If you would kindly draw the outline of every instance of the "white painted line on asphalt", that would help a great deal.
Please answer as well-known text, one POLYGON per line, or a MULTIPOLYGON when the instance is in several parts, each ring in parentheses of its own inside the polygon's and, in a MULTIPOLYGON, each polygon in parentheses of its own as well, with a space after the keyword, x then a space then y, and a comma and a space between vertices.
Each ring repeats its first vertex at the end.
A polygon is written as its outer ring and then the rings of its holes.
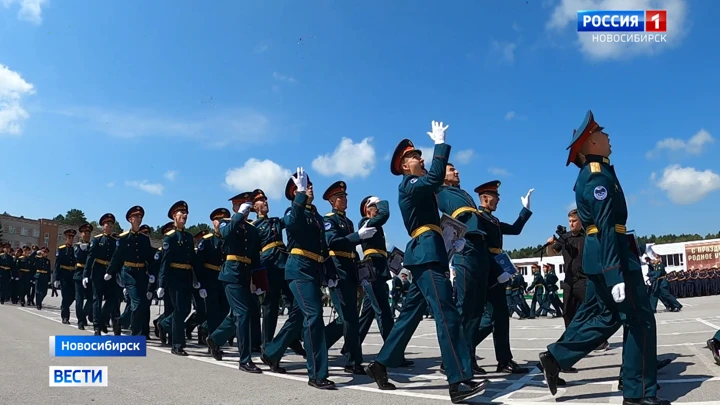
POLYGON ((719 326, 716 324, 710 322, 702 318, 695 318, 695 322, 696 321, 710 327, 714 329, 715 331, 720 330, 720 326, 719 326))

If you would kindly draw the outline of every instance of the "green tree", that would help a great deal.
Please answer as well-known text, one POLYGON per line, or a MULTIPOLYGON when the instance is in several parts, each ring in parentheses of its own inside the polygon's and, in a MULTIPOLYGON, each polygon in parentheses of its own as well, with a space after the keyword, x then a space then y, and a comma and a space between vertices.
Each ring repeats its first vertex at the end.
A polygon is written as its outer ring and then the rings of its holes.
POLYGON ((193 225, 187 228, 187 231, 193 235, 201 231, 213 232, 212 228, 208 225, 203 223, 199 223, 201 224, 193 225))
POLYGON ((88 222, 86 216, 83 211, 79 209, 74 208, 67 211, 65 215, 60 214, 52 219, 65 225, 78 226, 86 222, 88 222))

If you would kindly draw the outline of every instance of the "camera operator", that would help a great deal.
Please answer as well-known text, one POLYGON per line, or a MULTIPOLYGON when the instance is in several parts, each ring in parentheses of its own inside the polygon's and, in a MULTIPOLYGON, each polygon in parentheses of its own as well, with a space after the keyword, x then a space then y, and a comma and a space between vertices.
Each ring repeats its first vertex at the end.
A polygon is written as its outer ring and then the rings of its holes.
POLYGON ((577 215, 577 210, 573 209, 568 214, 568 222, 569 230, 559 225, 557 231, 558 236, 553 236, 547 240, 546 254, 551 255, 554 253, 563 253, 565 278, 561 285, 563 292, 563 316, 566 328, 569 325, 581 303, 584 301, 587 282, 587 278, 582 269, 582 249, 585 235, 577 215))

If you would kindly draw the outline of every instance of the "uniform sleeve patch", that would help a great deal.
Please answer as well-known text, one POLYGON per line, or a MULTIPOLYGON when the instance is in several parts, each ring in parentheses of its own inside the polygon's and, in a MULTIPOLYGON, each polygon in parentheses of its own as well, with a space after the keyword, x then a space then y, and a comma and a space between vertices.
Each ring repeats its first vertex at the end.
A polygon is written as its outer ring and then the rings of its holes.
POLYGON ((163 242, 163 245, 162 246, 163 250, 168 250, 169 248, 169 243, 167 242, 163 242))
POLYGON ((331 229, 332 227, 332 223, 328 221, 326 223, 325 221, 324 227, 326 231, 331 229))
POLYGON ((219 227, 220 228, 222 228, 226 226, 227 224, 228 223, 224 222, 220 224, 219 227))
POLYGON ((119 238, 116 242, 116 246, 119 247, 120 246, 120 242, 119 238))
POLYGON ((596 186, 593 193, 595 198, 596 199, 601 201, 606 199, 608 193, 605 187, 603 186, 596 186))
POLYGON ((201 241, 200 242, 198 245, 198 251, 202 251, 204 246, 204 241, 205 240, 201 241))
POLYGON ((417 182, 418 180, 418 178, 414 178, 410 180, 410 183, 413 184, 417 182))
POLYGON ((157 252, 154 257, 154 260, 158 261, 160 258, 160 254, 161 253, 157 252))

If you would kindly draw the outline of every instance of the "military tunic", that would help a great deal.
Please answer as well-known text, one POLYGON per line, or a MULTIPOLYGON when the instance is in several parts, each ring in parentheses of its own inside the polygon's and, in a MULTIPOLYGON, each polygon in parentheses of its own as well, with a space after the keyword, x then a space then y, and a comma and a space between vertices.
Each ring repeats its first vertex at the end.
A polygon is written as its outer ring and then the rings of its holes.
POLYGON ((119 297, 121 293, 116 281, 112 279, 107 281, 103 280, 115 250, 117 242, 115 236, 102 233, 94 236, 91 240, 83 274, 83 279, 87 278, 92 287, 93 295, 93 326, 97 336, 100 331, 107 333, 106 326, 110 318, 115 325, 118 321, 115 317, 119 297), (103 306, 103 299, 106 300, 103 306))
POLYGON ((562 369, 568 368, 609 338, 622 323, 625 327, 622 375, 624 398, 633 399, 655 397, 657 390, 657 337, 655 319, 646 290, 639 258, 631 251, 629 239, 626 234, 626 224, 628 215, 625 197, 614 170, 607 158, 589 154, 578 176, 575 188, 578 216, 586 232, 583 253, 583 269, 588 278, 588 296, 592 287, 602 310, 589 319, 582 319, 579 312, 583 311, 584 303, 564 334, 570 337, 563 343, 550 345, 548 349, 562 369), (612 287, 624 282, 626 297, 623 302, 616 304, 611 294, 612 287))
POLYGON ((440 144, 435 146, 431 167, 424 176, 404 175, 398 188, 399 194, 399 205, 405 227, 411 238, 407 245, 404 255, 404 265, 412 274, 413 281, 405 298, 402 310, 393 328, 376 358, 376 362, 387 367, 398 367, 404 360, 404 352, 412 336, 429 305, 435 321, 442 359, 446 370, 447 379, 450 384, 463 382, 473 377, 470 354, 458 311, 452 299, 452 287, 448 275, 448 259, 443 239, 435 194, 442 185, 451 147, 446 144, 440 144))
POLYGON ((34 265, 33 260, 29 257, 22 255, 16 260, 17 277, 19 280, 17 280, 19 299, 21 306, 25 306, 26 302, 29 304, 34 301, 34 297, 30 297, 31 289, 31 280, 35 280, 36 269, 34 265))
POLYGON ((163 288, 165 292, 170 297, 174 310, 172 314, 162 320, 159 324, 163 330, 171 330, 173 350, 178 351, 184 348, 186 344, 185 333, 185 321, 190 313, 192 304, 192 290, 196 281, 192 264, 195 260, 194 236, 184 229, 176 228, 165 233, 162 247, 164 253, 161 258, 158 281, 158 288, 163 288))
POLYGON ((64 244, 58 247, 56 254, 54 269, 54 279, 60 282, 62 299, 61 302, 61 318, 64 323, 69 323, 70 313, 70 307, 75 300, 75 284, 73 280, 74 274, 76 267, 76 259, 74 253, 73 246, 64 244))
POLYGON ((35 276, 35 302, 37 309, 42 309, 42 303, 47 294, 48 289, 51 278, 51 264, 49 259, 45 257, 40 258, 35 258, 35 263, 36 269, 35 276))
POLYGON ((15 268, 15 261, 10 254, 0 253, 0 304, 4 304, 6 302, 11 300, 11 284, 14 278, 15 268))

